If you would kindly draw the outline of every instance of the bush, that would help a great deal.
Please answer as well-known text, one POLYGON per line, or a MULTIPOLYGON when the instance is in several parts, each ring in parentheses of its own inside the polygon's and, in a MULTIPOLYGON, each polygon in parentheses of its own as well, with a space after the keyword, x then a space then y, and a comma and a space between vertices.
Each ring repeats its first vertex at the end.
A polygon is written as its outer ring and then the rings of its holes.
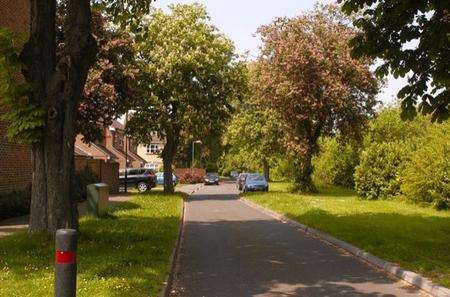
POLYGON ((355 187, 360 196, 365 199, 386 199, 400 194, 400 182, 399 178, 403 169, 411 154, 419 147, 423 144, 423 140, 432 124, 427 117, 419 116, 411 121, 403 121, 400 116, 400 111, 397 109, 386 109, 370 122, 368 130, 364 138, 363 150, 361 154, 361 160, 355 171, 355 187))
POLYGON ((271 168, 270 176, 273 182, 274 181, 292 181, 294 178, 295 171, 298 169, 294 167, 294 162, 291 161, 289 157, 285 156, 287 157, 281 158, 280 158, 276 165, 271 168))
POLYGON ((74 193, 76 201, 81 202, 86 201, 87 197, 87 191, 86 187, 90 184, 96 183, 99 182, 99 178, 90 170, 86 167, 85 169, 76 173, 74 179, 74 193))
POLYGON ((438 209, 450 208, 450 139, 447 131, 450 129, 450 123, 445 126, 433 129, 432 130, 429 137, 423 142, 423 146, 413 153, 410 160, 406 165, 402 172, 401 183, 401 189, 406 198, 415 202, 424 202, 431 203, 438 209))
POLYGON ((401 119, 399 110, 394 108, 384 110, 374 119, 370 122, 368 130, 364 138, 364 145, 367 146, 373 143, 395 142, 406 141, 413 145, 417 145, 419 139, 426 136, 428 127, 432 125, 429 119, 423 116, 418 116, 413 120, 409 121, 405 121, 401 119))
POLYGON ((340 142, 338 138, 325 137, 319 141, 320 153, 313 158, 314 171, 313 176, 314 180, 324 184, 342 186, 350 188, 354 188, 354 178, 355 168, 359 162, 359 153, 356 144, 349 142, 346 143, 340 142))
POLYGON ((374 143, 365 149, 362 153, 360 163, 356 168, 355 175, 355 187, 361 198, 370 200, 391 198, 400 193, 400 186, 399 175, 404 166, 409 153, 408 147, 405 143, 399 142, 388 142, 386 143, 374 143))
POLYGON ((29 214, 30 209, 31 195, 30 191, 18 191, 2 194, 0 194, 0 220, 29 214))
POLYGON ((204 176, 200 172, 192 171, 194 172, 186 171, 181 175, 179 176, 180 180, 180 183, 185 184, 192 184, 201 183, 203 182, 203 178, 204 176))

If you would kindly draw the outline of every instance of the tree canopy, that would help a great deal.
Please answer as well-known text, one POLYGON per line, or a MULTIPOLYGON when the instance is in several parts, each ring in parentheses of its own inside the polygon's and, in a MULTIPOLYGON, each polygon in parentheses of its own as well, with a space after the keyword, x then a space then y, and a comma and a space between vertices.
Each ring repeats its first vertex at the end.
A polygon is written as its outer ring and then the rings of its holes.
POLYGON ((341 0, 343 11, 349 14, 358 13, 359 17, 354 21, 354 25, 360 30, 352 40, 353 54, 357 57, 381 58, 381 63, 377 70, 377 74, 384 77, 391 73, 396 77, 408 76, 408 85, 404 86, 398 95, 402 102, 403 117, 415 116, 417 107, 423 114, 431 114, 432 121, 449 119, 450 113, 450 1, 434 0, 413 1, 407 0, 392 1, 386 0, 341 0))
POLYGON ((255 64, 249 63, 249 91, 242 102, 236 103, 236 111, 228 124, 225 132, 223 136, 223 142, 226 148, 226 153, 222 158, 223 166, 225 170, 234 170, 239 169, 245 171, 250 171, 255 168, 258 169, 263 169, 266 179, 270 180, 270 168, 278 163, 279 159, 285 152, 281 142, 284 134, 284 127, 282 121, 280 121, 278 113, 274 110, 261 103, 258 97, 257 92, 253 92, 257 87, 258 82, 255 78, 255 64))
POLYGON ((317 140, 323 134, 332 133, 338 130, 344 135, 357 135, 361 127, 372 113, 376 103, 375 96, 378 91, 379 83, 370 70, 371 60, 365 59, 356 59, 351 57, 348 43, 355 33, 347 24, 346 20, 334 6, 318 7, 313 11, 292 19, 281 18, 259 29, 263 42, 262 53, 258 60, 256 69, 257 93, 263 104, 277 111, 286 127, 286 135, 283 142, 298 169, 295 179, 296 186, 299 191, 313 191, 311 158, 317 150, 317 140))
POLYGON ((137 38, 139 54, 144 79, 142 83, 149 86, 148 93, 137 106, 127 126, 129 131, 142 143, 150 143, 155 132, 167 140, 162 155, 164 162, 166 190, 173 191, 171 170, 173 159, 180 145, 185 139, 196 138, 201 139, 222 125, 232 110, 231 102, 241 96, 242 89, 245 88, 244 64, 240 62, 231 41, 225 37, 213 26, 209 23, 209 17, 204 7, 198 4, 191 5, 171 5, 169 14, 155 8, 141 26, 144 28, 137 38))
POLYGON ((78 105, 77 132, 83 135, 85 141, 92 142, 101 138, 103 131, 103 127, 109 125, 117 118, 123 114, 133 106, 143 94, 142 90, 138 83, 140 74, 136 59, 136 52, 131 35, 128 31, 116 26, 111 25, 111 16, 106 15, 103 11, 93 10, 93 30, 98 46, 98 50, 96 62, 89 71, 86 84, 84 90, 83 96, 78 105))

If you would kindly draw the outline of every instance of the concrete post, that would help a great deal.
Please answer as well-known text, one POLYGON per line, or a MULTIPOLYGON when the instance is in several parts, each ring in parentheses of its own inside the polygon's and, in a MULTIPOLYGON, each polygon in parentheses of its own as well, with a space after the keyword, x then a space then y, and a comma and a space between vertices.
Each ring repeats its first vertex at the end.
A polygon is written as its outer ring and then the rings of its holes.
POLYGON ((56 246, 55 259, 55 297, 76 297, 76 283, 77 267, 76 262, 77 240, 77 231, 72 229, 61 229, 56 232, 55 248, 56 246))

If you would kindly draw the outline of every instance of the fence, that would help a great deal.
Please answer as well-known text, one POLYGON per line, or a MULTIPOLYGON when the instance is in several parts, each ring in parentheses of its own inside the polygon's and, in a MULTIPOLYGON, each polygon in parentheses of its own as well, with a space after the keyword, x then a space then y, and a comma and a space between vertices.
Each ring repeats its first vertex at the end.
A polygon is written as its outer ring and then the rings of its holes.
POLYGON ((106 162, 103 160, 95 159, 79 158, 75 158, 75 171, 81 171, 86 168, 99 177, 99 181, 108 184, 110 188, 110 193, 119 193, 119 163, 115 162, 106 162))

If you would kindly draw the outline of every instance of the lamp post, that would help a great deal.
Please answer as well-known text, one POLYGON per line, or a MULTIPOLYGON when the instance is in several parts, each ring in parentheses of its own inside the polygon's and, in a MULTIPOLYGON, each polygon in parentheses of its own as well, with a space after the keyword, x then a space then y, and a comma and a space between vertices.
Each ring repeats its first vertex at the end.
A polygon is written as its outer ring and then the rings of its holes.
POLYGON ((195 144, 202 144, 202 141, 198 140, 197 141, 193 141, 192 146, 192 155, 191 168, 195 167, 194 166, 195 152, 195 144))
MULTIPOLYGON (((128 176, 128 138, 126 132, 125 134, 125 180, 124 191, 126 195, 128 190, 128 188, 127 190, 128 176)), ((125 128, 128 122, 128 112, 127 110, 125 117, 125 128)))

